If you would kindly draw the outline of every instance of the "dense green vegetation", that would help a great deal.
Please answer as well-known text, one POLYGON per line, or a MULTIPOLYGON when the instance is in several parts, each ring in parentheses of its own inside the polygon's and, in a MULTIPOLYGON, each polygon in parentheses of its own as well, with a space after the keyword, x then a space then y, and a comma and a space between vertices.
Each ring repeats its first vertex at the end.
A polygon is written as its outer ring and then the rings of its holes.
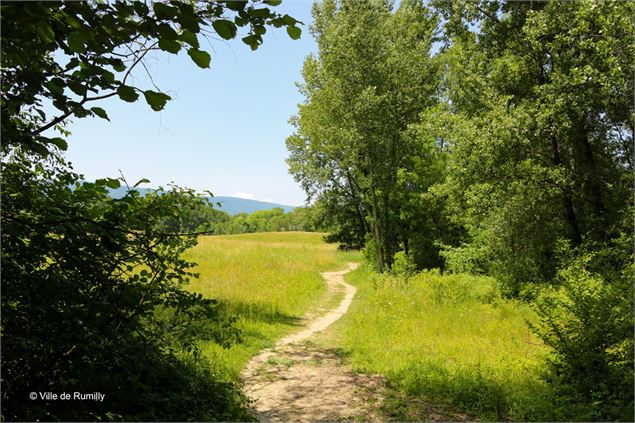
POLYGON ((115 202, 108 196, 107 185, 113 185, 113 180, 100 180, 92 184, 85 183, 72 190, 68 184, 80 180, 64 163, 52 157, 35 165, 31 164, 32 157, 15 155, 3 166, 2 299, 3 417, 8 420, 91 420, 95 419, 138 420, 241 419, 244 399, 236 387, 219 380, 208 367, 198 365, 193 359, 199 339, 209 339, 224 346, 236 339, 237 332, 227 318, 220 315, 217 302, 184 290, 191 274, 191 264, 181 258, 181 254, 196 243, 195 237, 169 233, 164 230, 165 216, 171 216, 174 211, 205 202, 188 190, 175 189, 160 195, 137 196, 135 190, 115 202), (29 392, 76 392, 102 392, 108 396, 108 402, 84 401, 29 400, 29 392))
POLYGON ((325 290, 317 274, 358 256, 318 242, 322 234, 260 234, 200 237, 196 235, 328 229, 327 239, 362 251, 368 265, 350 277, 360 290, 350 315, 337 324, 334 338, 356 368, 385 374, 396 391, 390 408, 397 418, 426 418, 408 406, 430 398, 487 419, 633 421, 633 137, 635 52, 632 2, 584 0, 547 2, 403 0, 395 10, 384 0, 322 0, 314 3, 312 32, 319 49, 305 60, 300 87, 304 100, 291 122, 296 130, 287 140, 289 169, 314 204, 288 213, 278 209, 228 217, 191 190, 177 187, 143 197, 133 190, 115 200, 107 194, 125 181, 107 178, 88 184, 62 159, 68 118, 109 117, 98 101, 109 97, 132 103, 142 97, 155 112, 163 109, 171 97, 158 89, 132 86, 132 76, 150 51, 175 54, 184 49, 197 67, 210 68, 210 55, 200 47, 209 33, 229 41, 241 26, 249 33, 241 40, 255 50, 269 27, 284 27, 292 39, 302 35, 296 19, 274 11, 280 0, 200 2, 170 1, 1 3, 2 270, 2 420, 248 420, 237 376, 248 357, 294 327, 298 317, 316 305, 325 290), (108 394, 106 402, 29 400, 29 392, 98 391, 108 394))
MULTIPOLYGON (((322 0, 314 3, 312 33, 320 50, 306 58, 300 90, 305 99, 291 120, 297 131, 287 139, 290 171, 324 214, 333 239, 345 246, 363 246, 369 265, 380 272, 412 273, 422 269, 438 268, 447 273, 464 272, 495 277, 504 296, 526 302, 539 314, 532 327, 536 335, 551 348, 545 380, 554 393, 545 409, 554 411, 547 419, 584 420, 633 420, 633 78, 635 59, 632 3, 620 1, 530 2, 500 1, 432 2, 402 1, 394 11, 387 1, 322 0)), ((509 413, 519 418, 542 418, 531 413, 497 410, 499 418, 509 413)), ((394 318, 408 320, 401 312, 394 318)), ((433 390, 419 393, 433 396, 433 390)))
POLYGON ((116 200, 108 196, 108 189, 119 189, 121 181, 109 178, 86 184, 57 154, 66 148, 66 119, 93 116, 109 119, 106 111, 93 102, 113 96, 132 103, 142 95, 153 110, 161 110, 170 98, 166 93, 131 85, 131 74, 150 51, 160 50, 173 54, 184 48, 197 67, 209 68, 210 56, 198 43, 213 34, 225 39, 235 38, 237 27, 248 27, 244 42, 256 50, 267 27, 285 27, 292 39, 301 36, 296 20, 265 7, 281 3, 273 0, 263 2, 59 2, 1 3, 2 91, 1 111, 2 163, 2 420, 19 421, 127 420, 132 421, 245 420, 245 398, 234 383, 225 381, 213 368, 196 359, 202 339, 226 346, 239 338, 231 316, 224 315, 217 302, 186 290, 193 265, 182 258, 183 252, 196 244, 196 237, 178 231, 190 211, 209 207, 205 200, 188 189, 173 187, 161 195, 139 196, 135 190, 116 200), (30 399, 30 393, 100 392, 106 395, 105 402, 30 399))
POLYGON ((285 213, 282 208, 275 208, 268 210, 258 210, 251 213, 240 213, 232 215, 216 208, 211 204, 204 204, 184 211, 184 216, 171 220, 170 225, 171 229, 176 230, 194 232, 202 232, 215 235, 263 232, 292 231, 316 231, 321 229, 321 225, 312 207, 298 207, 289 212, 285 213))

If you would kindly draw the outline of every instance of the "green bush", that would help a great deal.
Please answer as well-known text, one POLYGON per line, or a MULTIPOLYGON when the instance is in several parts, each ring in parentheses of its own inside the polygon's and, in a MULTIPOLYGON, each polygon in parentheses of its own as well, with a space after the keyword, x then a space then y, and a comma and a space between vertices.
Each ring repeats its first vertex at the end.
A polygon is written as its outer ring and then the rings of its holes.
POLYGON ((559 419, 590 421, 633 421, 633 271, 632 261, 623 268, 619 277, 609 278, 590 269, 597 266, 597 256, 605 256, 604 252, 583 254, 559 271, 557 280, 560 285, 544 291, 536 301, 536 307, 541 321, 533 328, 548 346, 553 348, 554 353, 550 361, 550 372, 547 379, 557 390, 556 409, 559 419))
POLYGON ((193 265, 182 258, 183 251, 196 244, 196 237, 165 232, 166 217, 180 218, 179 213, 198 207, 206 201, 187 190, 175 189, 141 198, 135 190, 118 200, 110 198, 108 189, 119 186, 118 180, 106 179, 80 184, 81 176, 72 172, 64 162, 53 157, 38 162, 15 151, 3 162, 2 177, 2 420, 13 421, 92 420, 115 419, 151 421, 160 420, 212 420, 243 419, 245 400, 234 385, 221 382, 205 365, 194 363, 197 342, 203 338, 227 345, 238 336, 229 320, 222 315, 217 302, 186 291, 193 265), (62 401, 30 400, 29 392, 75 393, 102 392, 105 401, 62 401))
POLYGON ((413 260, 411 256, 407 255, 404 251, 400 251, 394 254, 393 263, 391 270, 394 274, 408 278, 412 276, 416 273, 416 265, 413 260))

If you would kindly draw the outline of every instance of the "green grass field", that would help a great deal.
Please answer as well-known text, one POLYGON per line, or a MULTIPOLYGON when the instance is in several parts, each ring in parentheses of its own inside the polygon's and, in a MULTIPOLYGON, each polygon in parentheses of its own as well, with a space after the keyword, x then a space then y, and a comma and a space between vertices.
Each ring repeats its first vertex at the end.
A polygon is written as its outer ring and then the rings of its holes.
POLYGON ((250 358, 263 348, 272 346, 277 338, 296 329, 300 318, 310 309, 317 306, 324 295, 325 285, 319 273, 324 271, 345 269, 347 261, 360 261, 359 253, 338 251, 335 245, 323 243, 321 233, 291 232, 265 233, 200 237, 199 244, 186 254, 186 258, 198 264, 194 271, 200 274, 200 278, 192 282, 190 289, 207 297, 219 299, 226 314, 237 317, 236 326, 242 331, 242 342, 226 349, 211 342, 201 345, 202 357, 209 360, 214 369, 232 381, 236 381, 242 368, 250 358))
MULTIPOLYGON (((359 289, 348 313, 321 336, 319 342, 339 348, 356 370, 386 375, 391 387, 385 410, 397 420, 426 420, 424 402, 446 404, 449 409, 463 411, 474 417, 485 420, 549 420, 547 401, 550 392, 540 377, 548 350, 531 334, 526 322, 536 318, 527 304, 502 299, 494 279, 467 275, 441 275, 437 272, 424 272, 409 279, 386 274, 380 275, 363 266, 347 276, 347 280, 359 289)), ((209 360, 213 368, 228 381, 237 381, 244 364, 261 349, 272 346, 278 338, 296 329, 302 316, 319 305, 333 307, 341 295, 324 298, 325 288, 320 272, 345 268, 346 262, 362 260, 359 253, 337 251, 336 247, 322 242, 322 234, 293 232, 201 237, 197 246, 188 252, 187 258, 197 263, 200 278, 192 282, 191 289, 208 297, 219 299, 226 314, 237 317, 236 325, 242 332, 242 342, 225 349, 211 342, 203 344, 201 358, 209 360)))
POLYGON ((550 420, 545 398, 550 393, 539 377, 547 350, 531 334, 526 323, 536 317, 526 304, 501 299, 494 279, 467 275, 441 275, 437 272, 424 272, 408 280, 390 275, 379 275, 362 267, 348 276, 348 282, 358 287, 358 293, 347 315, 333 325, 324 337, 323 342, 336 343, 356 370, 386 375, 393 390, 387 403, 388 412, 398 420, 424 420, 428 418, 418 405, 425 401, 446 403, 451 409, 462 410, 475 417, 485 420, 550 420))

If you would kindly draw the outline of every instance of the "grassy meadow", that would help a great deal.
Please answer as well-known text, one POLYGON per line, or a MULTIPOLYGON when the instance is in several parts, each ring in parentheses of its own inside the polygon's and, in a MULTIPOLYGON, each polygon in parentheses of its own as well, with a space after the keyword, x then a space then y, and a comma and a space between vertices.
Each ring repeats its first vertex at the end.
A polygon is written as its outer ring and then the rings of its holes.
MULTIPOLYGON (((399 420, 426 420, 425 403, 439 403, 482 420, 549 420, 548 402, 549 390, 540 377, 548 351, 533 335, 526 324, 536 318, 529 305, 501 298, 495 279, 464 274, 442 275, 436 271, 428 271, 409 278, 387 274, 378 274, 363 266, 346 277, 358 290, 349 312, 324 333, 318 342, 339 348, 357 371, 384 374, 391 387, 385 406, 392 418, 399 420)), ((190 289, 220 301, 226 314, 237 317, 236 325, 242 332, 242 342, 224 348, 212 342, 203 343, 201 358, 209 361, 214 370, 228 381, 236 381, 247 360, 261 349, 272 346, 276 339, 297 328, 303 315, 319 306, 333 308, 342 295, 325 298, 325 286, 319 272, 343 269, 348 261, 361 261, 360 253, 338 251, 335 245, 324 243, 319 233, 285 232, 200 237, 198 245, 187 253, 187 258, 197 263, 200 278, 192 282, 190 289)))
POLYGON ((359 289, 349 313, 331 327, 322 341, 336 344, 344 353, 353 367, 360 371, 383 374, 388 378, 392 392, 386 403, 387 411, 398 420, 425 420, 429 418, 418 404, 426 402, 446 404, 451 409, 462 410, 479 419, 499 421, 507 419, 522 420, 550 420, 546 401, 550 391, 540 378, 547 350, 530 332, 526 323, 536 318, 527 304, 501 299, 494 279, 469 275, 442 275, 435 271, 423 272, 409 279, 386 274, 373 273, 364 266, 348 275, 347 280, 359 289))
POLYGON ((311 309, 317 306, 324 295, 325 286, 319 272, 344 269, 348 261, 359 261, 360 253, 338 251, 336 245, 323 243, 323 234, 303 232, 271 232, 248 234, 200 237, 198 245, 187 252, 186 258, 198 264, 196 271, 201 276, 192 282, 190 289, 207 297, 219 299, 226 313, 237 318, 236 325, 242 332, 242 342, 225 349, 212 342, 202 344, 202 357, 209 359, 215 370, 232 381, 237 380, 241 370, 248 360, 261 349, 272 346, 279 337, 297 328, 300 318, 311 309))

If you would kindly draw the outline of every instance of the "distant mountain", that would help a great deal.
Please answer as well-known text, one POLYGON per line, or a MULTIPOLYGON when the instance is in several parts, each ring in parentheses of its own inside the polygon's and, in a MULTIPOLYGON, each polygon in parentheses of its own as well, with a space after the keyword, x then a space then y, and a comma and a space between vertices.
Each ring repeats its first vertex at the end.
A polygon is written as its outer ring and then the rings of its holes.
POLYGON ((286 214, 296 207, 272 203, 235 197, 217 196, 210 199, 217 208, 216 202, 220 202, 222 206, 218 208, 232 215, 238 214, 243 212, 250 213, 260 210, 269 210, 275 208, 282 208, 286 214))
MULTIPOLYGON (((282 208, 285 213, 294 209, 296 207, 273 203, 227 196, 216 196, 210 199, 215 208, 226 212, 231 215, 239 214, 244 212, 249 214, 255 211, 262 210, 269 210, 275 208, 282 208), (220 207, 216 204, 221 203, 220 207)), ((111 196, 114 198, 121 198, 127 191, 127 187, 121 187, 117 189, 110 189, 111 196)), ((134 188, 143 196, 153 189, 147 188, 134 188)))

